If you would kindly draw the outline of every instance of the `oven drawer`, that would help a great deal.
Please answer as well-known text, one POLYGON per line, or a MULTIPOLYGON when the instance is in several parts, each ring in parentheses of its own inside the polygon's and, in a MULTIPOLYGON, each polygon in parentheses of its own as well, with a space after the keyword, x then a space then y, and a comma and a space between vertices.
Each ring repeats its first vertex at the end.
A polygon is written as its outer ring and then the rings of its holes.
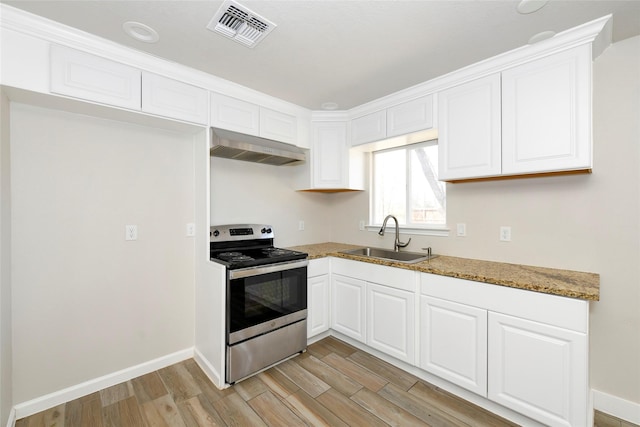
POLYGON ((266 367, 306 349, 307 345, 307 323, 305 319, 298 322, 232 346, 227 346, 227 360, 226 379, 227 383, 233 383, 266 367))

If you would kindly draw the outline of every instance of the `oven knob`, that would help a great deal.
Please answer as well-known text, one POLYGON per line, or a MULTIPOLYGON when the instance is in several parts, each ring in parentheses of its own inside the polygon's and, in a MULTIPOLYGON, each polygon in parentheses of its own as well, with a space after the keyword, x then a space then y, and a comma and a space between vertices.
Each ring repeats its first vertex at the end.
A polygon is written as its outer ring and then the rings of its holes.
POLYGON ((271 228, 263 228, 261 231, 262 234, 270 234, 272 232, 271 228))
POLYGON ((213 235, 214 237, 218 237, 220 233, 217 229, 215 231, 214 229, 213 235))

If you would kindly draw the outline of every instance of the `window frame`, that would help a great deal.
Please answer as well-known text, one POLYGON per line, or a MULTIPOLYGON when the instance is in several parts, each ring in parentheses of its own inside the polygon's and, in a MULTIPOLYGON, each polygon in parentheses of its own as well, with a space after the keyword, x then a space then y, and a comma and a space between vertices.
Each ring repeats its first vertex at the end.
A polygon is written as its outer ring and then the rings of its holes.
MULTIPOLYGON (((403 149, 408 151, 405 157, 405 172, 406 176, 405 195, 405 212, 408 216, 411 206, 411 195, 413 184, 411 177, 411 159, 410 150, 413 148, 419 148, 423 146, 438 146, 438 141, 431 140, 398 146, 372 151, 370 156, 369 213, 369 224, 365 227, 369 231, 379 232, 383 222, 377 223, 374 222, 375 208, 375 192, 374 188, 375 176, 375 170, 374 166, 376 153, 381 153, 399 150, 403 149)), ((445 224, 426 224, 422 225, 413 223, 409 224, 400 224, 399 229, 406 233, 418 235, 448 236, 450 231, 448 224, 448 218, 445 207, 445 224)))

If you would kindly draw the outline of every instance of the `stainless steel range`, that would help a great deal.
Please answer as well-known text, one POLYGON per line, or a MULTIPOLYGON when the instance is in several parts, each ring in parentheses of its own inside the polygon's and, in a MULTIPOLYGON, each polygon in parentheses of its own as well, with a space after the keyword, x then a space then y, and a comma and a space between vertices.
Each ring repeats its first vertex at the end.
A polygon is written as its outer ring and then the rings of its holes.
POLYGON ((211 260, 225 265, 227 274, 226 289, 226 383, 233 383, 283 359, 305 350, 307 341, 307 254, 273 247, 274 234, 270 226, 253 224, 212 226, 210 232, 210 254, 211 260))

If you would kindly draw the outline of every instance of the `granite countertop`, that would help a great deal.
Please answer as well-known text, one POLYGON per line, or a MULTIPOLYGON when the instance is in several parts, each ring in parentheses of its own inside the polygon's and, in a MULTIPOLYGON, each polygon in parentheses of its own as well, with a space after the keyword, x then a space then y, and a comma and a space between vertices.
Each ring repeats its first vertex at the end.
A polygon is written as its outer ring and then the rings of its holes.
POLYGON ((331 256, 423 272, 516 288, 586 300, 599 301, 599 292, 600 278, 598 274, 540 267, 444 256, 438 256, 430 260, 412 264, 408 264, 341 253, 343 251, 363 247, 361 246, 329 242, 317 244, 297 246, 289 249, 301 251, 309 254, 309 259, 313 259, 331 256))

